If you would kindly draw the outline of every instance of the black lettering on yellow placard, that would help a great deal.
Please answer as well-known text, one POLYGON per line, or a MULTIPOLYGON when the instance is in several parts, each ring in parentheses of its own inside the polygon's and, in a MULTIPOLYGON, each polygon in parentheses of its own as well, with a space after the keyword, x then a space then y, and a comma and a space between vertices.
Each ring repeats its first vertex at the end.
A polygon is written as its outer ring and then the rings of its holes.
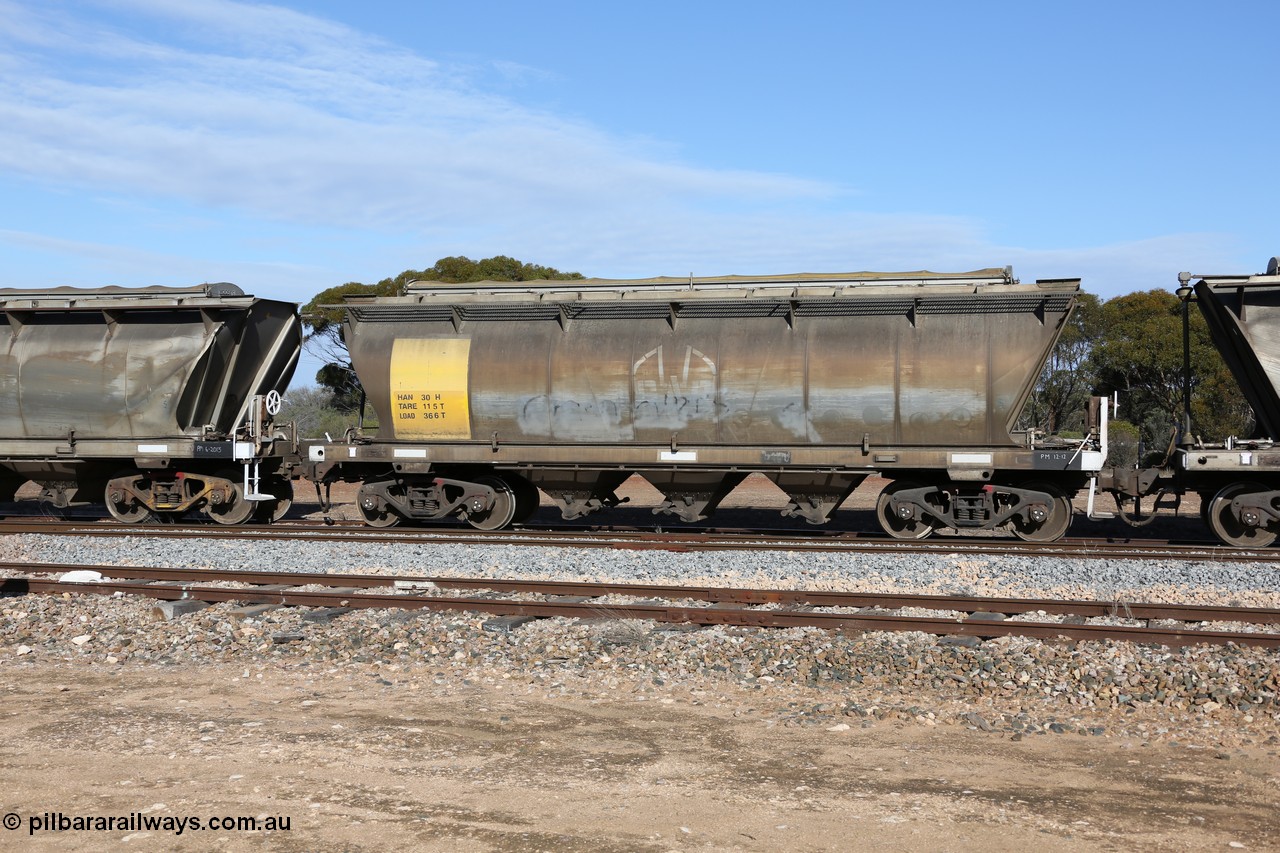
POLYGON ((393 344, 390 372, 392 418, 396 437, 406 439, 471 438, 469 403, 469 339, 447 339, 396 339, 393 344))

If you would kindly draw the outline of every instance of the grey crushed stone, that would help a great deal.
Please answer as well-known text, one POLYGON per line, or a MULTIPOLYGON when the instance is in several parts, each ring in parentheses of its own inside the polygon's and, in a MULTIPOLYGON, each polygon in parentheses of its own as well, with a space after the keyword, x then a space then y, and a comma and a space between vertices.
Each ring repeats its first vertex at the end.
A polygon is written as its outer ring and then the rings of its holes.
MULTIPOLYGON (((485 617, 467 613, 360 611, 312 622, 305 608, 271 610, 251 619, 231 619, 232 605, 220 604, 166 623, 151 617, 152 601, 30 596, 0 600, 0 666, 21 667, 44 661, 96 666, 163 666, 242 661, 253 667, 358 667, 391 681, 424 672, 446 682, 486 676, 520 679, 549 694, 600 691, 651 699, 674 691, 737 690, 771 708, 766 723, 789 725, 875 725, 886 720, 924 725, 953 724, 1020 737, 1040 734, 1115 735, 1216 744, 1280 743, 1280 654, 1249 647, 1167 649, 1120 643, 1049 644, 1019 637, 962 645, 923 634, 874 634, 852 637, 806 629, 776 630, 713 628, 694 631, 621 620, 537 620, 505 632, 485 631, 485 617)), ((172 541, 143 537, 97 540, 29 534, 0 539, 0 560, 312 571, 691 583, 995 595, 1047 595, 1280 606, 1273 566, 1127 561, 1081 563, 1054 559, 728 552, 709 554, 552 549, 491 545, 172 541)))
POLYGON ((391 574, 706 584, 710 581, 736 585, 984 595, 1060 595, 1107 600, 1161 600, 1280 607, 1280 566, 1273 564, 1241 564, 1200 561, 1070 560, 1055 558, 1004 557, 976 558, 971 555, 814 554, 799 552, 722 551, 713 553, 584 549, 438 543, 358 543, 285 541, 171 540, 143 536, 93 540, 26 533, 15 543, 0 542, 0 559, 23 559, 35 562, 317 572, 371 572, 391 574), (4 556, 16 547, 22 557, 4 556))

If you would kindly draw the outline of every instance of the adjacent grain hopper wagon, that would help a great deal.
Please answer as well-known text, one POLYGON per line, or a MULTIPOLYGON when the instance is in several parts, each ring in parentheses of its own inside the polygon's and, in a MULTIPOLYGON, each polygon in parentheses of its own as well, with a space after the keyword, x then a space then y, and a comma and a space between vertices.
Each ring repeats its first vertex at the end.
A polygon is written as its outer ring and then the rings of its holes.
POLYGON ((214 284, 191 288, 0 290, 0 500, 11 500, 17 488, 31 480, 40 485, 42 499, 57 507, 101 502, 115 519, 134 523, 201 510, 223 524, 279 516, 288 508, 293 492, 282 461, 293 445, 270 426, 301 349, 301 327, 294 304, 250 297, 232 284, 214 284))
POLYGON ((1183 290, 1190 284, 1195 300, 1208 323, 1213 342, 1231 370, 1256 417, 1255 435, 1250 438, 1230 438, 1208 444, 1187 434, 1174 453, 1168 468, 1129 472, 1122 485, 1129 496, 1147 494, 1167 489, 1200 493, 1202 519, 1222 542, 1241 547, 1267 547, 1280 535, 1280 397, 1280 258, 1271 258, 1265 273, 1253 275, 1179 275, 1183 290))
POLYGON ((402 297, 348 298, 344 340, 381 426, 376 436, 309 445, 310 477, 361 482, 359 508, 371 526, 458 515, 482 530, 505 527, 536 509, 539 488, 555 499, 565 518, 576 518, 617 503, 616 487, 638 473, 665 494, 659 511, 689 522, 703 520, 748 473, 762 473, 791 498, 785 513, 819 525, 871 473, 893 479, 878 500, 879 523, 895 537, 920 538, 941 527, 976 529, 1008 526, 1025 539, 1055 539, 1067 529, 1073 495, 1102 464, 1098 439, 1047 444, 1013 432, 1014 424, 1074 303, 1078 280, 1018 282, 1007 268, 956 274, 921 272, 452 284, 415 282, 402 297))

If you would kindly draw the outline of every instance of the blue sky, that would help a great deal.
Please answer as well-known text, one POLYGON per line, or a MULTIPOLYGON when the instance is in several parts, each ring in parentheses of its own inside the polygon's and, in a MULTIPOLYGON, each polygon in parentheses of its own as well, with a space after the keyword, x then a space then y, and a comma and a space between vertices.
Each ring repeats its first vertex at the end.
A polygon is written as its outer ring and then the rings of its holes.
POLYGON ((229 279, 260 295, 303 301, 335 283, 377 280, 449 255, 504 255, 602 277, 928 269, 947 271, 1010 265, 1021 279, 1076 277, 1102 296, 1176 284, 1176 274, 1256 272, 1280 249, 1275 198, 1278 186, 1275 33, 1280 31, 1280 4, 1269 2, 1072 3, 812 3, 326 2, 245 3, 228 0, 0 1, 0 286, 187 284, 229 279))

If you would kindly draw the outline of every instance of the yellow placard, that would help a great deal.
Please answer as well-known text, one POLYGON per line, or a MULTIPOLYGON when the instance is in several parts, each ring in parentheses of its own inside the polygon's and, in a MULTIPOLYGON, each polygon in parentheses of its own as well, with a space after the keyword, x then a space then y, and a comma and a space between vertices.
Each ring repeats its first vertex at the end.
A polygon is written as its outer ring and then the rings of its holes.
POLYGON ((396 339, 393 344, 390 371, 391 412, 395 437, 405 439, 471 439, 469 404, 469 359, 470 339, 396 339))

